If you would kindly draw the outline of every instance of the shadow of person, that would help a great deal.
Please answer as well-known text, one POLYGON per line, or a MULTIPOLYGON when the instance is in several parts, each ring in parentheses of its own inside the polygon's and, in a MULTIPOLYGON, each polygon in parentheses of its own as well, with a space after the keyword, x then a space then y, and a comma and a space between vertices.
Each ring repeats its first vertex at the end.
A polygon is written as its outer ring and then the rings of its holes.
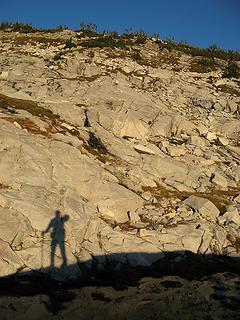
POLYGON ((51 260, 50 267, 54 269, 55 263, 55 255, 57 247, 59 246, 61 254, 62 260, 62 267, 63 267, 67 266, 67 262, 65 246, 65 232, 64 223, 69 220, 69 215, 67 215, 61 216, 61 211, 57 210, 56 209, 55 216, 50 222, 45 231, 42 232, 43 235, 49 232, 50 230, 51 234, 51 240, 52 238, 51 245, 51 260))

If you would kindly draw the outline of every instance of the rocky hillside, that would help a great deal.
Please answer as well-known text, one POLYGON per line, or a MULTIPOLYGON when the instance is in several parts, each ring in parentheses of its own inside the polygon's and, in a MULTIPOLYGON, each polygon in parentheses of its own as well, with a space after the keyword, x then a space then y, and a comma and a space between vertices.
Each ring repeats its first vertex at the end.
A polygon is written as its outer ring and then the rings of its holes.
MULTIPOLYGON (((42 234, 54 217, 56 210, 66 217, 64 239, 67 265, 74 265, 70 276, 82 274, 81 266, 103 270, 108 266, 119 270, 123 265, 148 266, 164 258, 167 252, 179 252, 178 262, 184 259, 185 250, 200 254, 221 254, 239 257, 240 236, 240 91, 238 79, 221 77, 228 66, 226 60, 215 57, 211 59, 198 56, 173 48, 168 48, 164 42, 153 38, 97 36, 89 37, 81 33, 66 30, 61 32, 36 33, 0 32, 0 277, 23 271, 36 270, 49 271, 50 255, 54 253, 55 267, 60 267, 63 261, 59 248, 53 252, 51 233, 42 234)), ((50 274, 54 277, 69 277, 69 270, 66 265, 50 274)))

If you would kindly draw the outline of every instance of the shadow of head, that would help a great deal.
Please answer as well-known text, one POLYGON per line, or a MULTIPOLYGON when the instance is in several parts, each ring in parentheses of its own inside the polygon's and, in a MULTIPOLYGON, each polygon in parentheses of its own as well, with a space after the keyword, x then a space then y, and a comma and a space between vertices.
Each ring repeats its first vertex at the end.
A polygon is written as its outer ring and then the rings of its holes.
POLYGON ((70 219, 69 215, 65 214, 65 215, 61 217, 61 221, 66 222, 70 219))

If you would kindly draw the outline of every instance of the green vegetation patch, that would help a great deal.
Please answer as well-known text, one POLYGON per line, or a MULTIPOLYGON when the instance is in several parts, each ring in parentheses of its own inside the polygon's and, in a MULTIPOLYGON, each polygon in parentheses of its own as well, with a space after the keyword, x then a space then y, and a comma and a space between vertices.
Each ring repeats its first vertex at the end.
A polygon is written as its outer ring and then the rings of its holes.
POLYGON ((231 60, 230 61, 229 59, 228 64, 222 76, 224 78, 240 78, 240 68, 237 63, 231 60))
POLYGON ((68 49, 69 49, 77 47, 76 43, 72 41, 74 40, 70 39, 67 39, 66 44, 65 42, 65 47, 63 48, 68 49))
POLYGON ((226 84, 222 84, 224 85, 218 85, 217 87, 217 91, 222 91, 220 92, 226 93, 232 95, 234 95, 240 97, 240 90, 237 90, 231 86, 226 84))
POLYGON ((79 38, 86 37, 94 37, 98 36, 97 29, 97 28, 96 24, 90 23, 86 23, 82 22, 81 24, 80 22, 80 31, 79 29, 80 35, 78 35, 79 38))
POLYGON ((24 45, 28 44, 28 43, 33 45, 37 43, 43 44, 46 45, 57 45, 65 43, 63 41, 63 40, 56 39, 42 36, 32 35, 31 36, 27 35, 20 35, 22 36, 15 37, 13 40, 15 45, 24 45))
POLYGON ((63 31, 63 30, 67 29, 69 29, 65 26, 60 25, 54 28, 44 29, 39 29, 32 27, 32 24, 30 23, 23 23, 16 21, 18 22, 11 23, 13 22, 1 22, 0 25, 0 30, 3 31, 13 32, 28 33, 40 32, 47 33, 51 33, 63 31))
POLYGON ((108 47, 109 48, 116 48, 125 49, 127 45, 131 45, 133 43, 127 39, 123 39, 121 38, 117 39, 113 37, 110 35, 102 35, 96 38, 92 38, 88 40, 84 40, 80 42, 80 45, 87 48, 92 48, 96 47, 100 48, 104 48, 108 47))
MULTIPOLYGON (((168 38, 164 40, 160 40, 158 34, 148 35, 142 30, 138 31, 134 31, 131 29, 127 30, 123 33, 121 35, 114 31, 110 32, 105 31, 101 33, 97 32, 97 26, 93 23, 87 23, 81 22, 79 30, 74 30, 77 32, 76 37, 80 39, 80 43, 82 47, 91 48, 97 47, 102 48, 120 48, 125 49, 133 45, 144 45, 148 39, 154 38, 160 50, 165 48, 170 51, 175 50, 196 57, 202 57, 204 58, 200 64, 192 66, 199 69, 206 70, 213 67, 210 64, 212 60, 217 58, 223 60, 232 62, 235 61, 240 61, 240 51, 224 50, 214 44, 207 48, 201 48, 190 45, 183 41, 176 41, 172 38, 168 38), (84 39, 86 37, 89 39, 84 39)), ((68 28, 65 26, 57 26, 56 28, 48 29, 39 29, 32 27, 32 23, 10 22, 2 22, 0 25, 0 30, 7 32, 33 33, 36 32, 49 33, 60 32, 68 28)), ((239 71, 236 72, 236 66, 230 64, 224 73, 222 77, 239 77, 239 71)), ((71 41, 69 39, 65 44, 67 48, 71 48, 76 45, 71 41)), ((135 60, 139 59, 136 55, 135 60)))
POLYGON ((217 58, 228 61, 229 60, 234 61, 232 60, 240 61, 240 52, 236 51, 229 50, 227 51, 220 48, 216 45, 213 45, 208 48, 201 48, 189 45, 185 42, 181 41, 180 42, 176 41, 170 38, 163 41, 161 40, 157 41, 157 43, 160 49, 162 49, 167 48, 169 51, 174 50, 180 51, 186 54, 194 56, 200 56, 205 57, 210 59, 215 58, 217 58))
POLYGON ((193 72, 204 73, 210 72, 212 71, 216 71, 218 67, 218 63, 216 61, 213 57, 209 58, 210 57, 201 57, 199 58, 194 58, 190 65, 189 71, 193 72))
POLYGON ((55 114, 50 110, 44 108, 40 106, 35 102, 31 100, 26 100, 9 97, 2 94, 0 94, 0 108, 10 111, 13 113, 15 112, 10 110, 19 109, 28 111, 30 113, 35 116, 42 117, 46 117, 51 120, 56 120, 60 118, 60 116, 55 114))

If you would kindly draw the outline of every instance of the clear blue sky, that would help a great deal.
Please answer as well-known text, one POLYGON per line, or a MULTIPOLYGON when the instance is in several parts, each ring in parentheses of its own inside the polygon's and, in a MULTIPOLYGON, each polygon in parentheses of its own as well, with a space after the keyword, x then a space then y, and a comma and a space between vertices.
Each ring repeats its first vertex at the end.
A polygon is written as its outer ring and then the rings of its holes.
POLYGON ((142 28, 148 33, 158 33, 162 39, 172 35, 177 40, 184 40, 191 44, 206 48, 212 44, 216 44, 226 49, 240 50, 240 0, 150 0, 146 1, 142 0, 121 0, 117 1, 111 0, 57 0, 0 0, 0 21, 19 21, 32 24, 37 27, 53 27, 60 24, 66 25, 70 28, 78 28, 81 21, 86 22, 96 23, 99 32, 104 30, 121 32, 131 27, 136 31, 142 28))

